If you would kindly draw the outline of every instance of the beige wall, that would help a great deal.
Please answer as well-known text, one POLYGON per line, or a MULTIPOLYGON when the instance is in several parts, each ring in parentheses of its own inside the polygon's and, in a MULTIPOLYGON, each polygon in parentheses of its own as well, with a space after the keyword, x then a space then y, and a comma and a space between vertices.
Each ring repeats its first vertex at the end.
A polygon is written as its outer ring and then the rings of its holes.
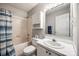
POLYGON ((32 39, 32 18, 30 17, 31 18, 27 18, 27 39, 30 43, 32 39))
POLYGON ((12 18, 12 25, 13 37, 13 42, 15 45, 23 43, 27 41, 27 19, 26 18, 16 17, 16 16, 12 18))

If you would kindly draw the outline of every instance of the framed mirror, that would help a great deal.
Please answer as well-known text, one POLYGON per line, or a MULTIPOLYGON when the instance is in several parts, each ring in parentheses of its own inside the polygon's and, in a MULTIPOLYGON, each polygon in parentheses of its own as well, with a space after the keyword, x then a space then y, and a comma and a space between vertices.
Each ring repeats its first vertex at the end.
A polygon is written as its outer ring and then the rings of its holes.
POLYGON ((55 36, 60 37, 66 37, 70 39, 72 42, 72 28, 73 30, 72 26, 73 27, 70 15, 70 4, 68 3, 65 3, 61 4, 48 10, 46 13, 46 19, 45 23, 46 21, 45 26, 45 32, 46 34, 55 36))

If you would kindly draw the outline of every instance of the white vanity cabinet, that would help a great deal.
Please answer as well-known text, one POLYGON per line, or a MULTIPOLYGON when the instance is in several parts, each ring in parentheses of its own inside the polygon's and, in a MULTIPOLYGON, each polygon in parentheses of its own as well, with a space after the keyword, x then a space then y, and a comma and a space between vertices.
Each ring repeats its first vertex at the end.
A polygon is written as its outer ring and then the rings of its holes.
POLYGON ((45 17, 44 19, 45 15, 44 12, 40 11, 41 12, 38 12, 32 15, 32 23, 33 29, 43 29, 44 27, 44 23, 45 17))
POLYGON ((48 56, 47 52, 46 54, 46 49, 43 48, 39 46, 37 48, 37 56, 48 56))
POLYGON ((37 49, 37 56, 58 56, 58 54, 52 52, 40 46, 38 46, 37 49))

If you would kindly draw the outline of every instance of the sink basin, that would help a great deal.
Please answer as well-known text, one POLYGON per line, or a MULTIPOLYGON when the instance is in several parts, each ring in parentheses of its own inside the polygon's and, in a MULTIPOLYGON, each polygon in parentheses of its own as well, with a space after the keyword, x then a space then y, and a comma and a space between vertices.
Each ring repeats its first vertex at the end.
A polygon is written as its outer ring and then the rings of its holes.
POLYGON ((60 42, 56 42, 50 41, 45 41, 44 44, 50 47, 55 48, 59 48, 59 49, 64 47, 60 42))

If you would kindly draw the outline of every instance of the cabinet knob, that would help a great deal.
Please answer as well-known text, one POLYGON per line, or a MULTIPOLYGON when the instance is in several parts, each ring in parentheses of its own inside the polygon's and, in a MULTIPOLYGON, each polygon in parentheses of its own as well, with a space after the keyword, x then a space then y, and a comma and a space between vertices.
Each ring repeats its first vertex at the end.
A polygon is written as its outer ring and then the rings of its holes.
POLYGON ((51 55, 51 53, 48 54, 51 55))
POLYGON ((48 53, 48 51, 45 52, 48 53))

